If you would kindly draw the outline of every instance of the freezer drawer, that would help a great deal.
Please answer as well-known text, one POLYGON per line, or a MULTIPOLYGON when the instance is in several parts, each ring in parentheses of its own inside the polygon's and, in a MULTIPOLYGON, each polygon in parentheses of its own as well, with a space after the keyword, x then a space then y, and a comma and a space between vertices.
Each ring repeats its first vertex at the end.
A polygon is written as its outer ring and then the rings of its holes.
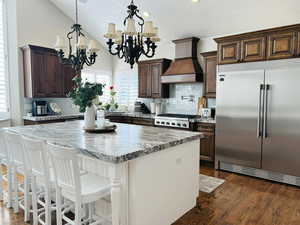
POLYGON ((266 84, 270 84, 270 88, 267 94, 266 123, 266 137, 263 141, 262 162, 262 169, 300 177, 300 99, 299 101, 300 93, 300 68, 289 68, 287 69, 278 69, 266 70, 265 74, 266 84))
POLYGON ((229 163, 257 168, 261 168, 261 150, 262 144, 260 136, 260 127, 258 122, 261 122, 262 105, 261 105, 263 98, 260 88, 264 83, 264 70, 255 70, 251 71, 233 72, 218 73, 217 90, 217 108, 216 143, 216 160, 229 163))

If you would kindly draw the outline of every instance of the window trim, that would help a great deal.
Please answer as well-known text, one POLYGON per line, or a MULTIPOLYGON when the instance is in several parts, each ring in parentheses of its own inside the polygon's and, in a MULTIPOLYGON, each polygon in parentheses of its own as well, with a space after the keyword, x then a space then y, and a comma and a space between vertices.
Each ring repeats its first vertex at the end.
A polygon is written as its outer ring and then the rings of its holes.
POLYGON ((3 33, 4 49, 5 69, 5 80, 6 96, 7 112, 0 112, 0 117, 11 118, 11 112, 10 97, 10 93, 9 89, 10 85, 9 74, 10 74, 9 63, 9 58, 8 39, 9 41, 8 32, 8 7, 7 0, 1 0, 3 4, 2 21, 3 19, 3 33))

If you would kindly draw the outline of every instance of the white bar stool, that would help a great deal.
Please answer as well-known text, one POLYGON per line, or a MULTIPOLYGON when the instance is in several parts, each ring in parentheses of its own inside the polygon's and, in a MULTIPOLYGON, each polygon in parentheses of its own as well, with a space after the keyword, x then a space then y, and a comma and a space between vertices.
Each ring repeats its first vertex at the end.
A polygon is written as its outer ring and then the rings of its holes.
POLYGON ((11 173, 10 158, 8 153, 5 139, 4 134, 4 130, 1 129, 0 132, 0 200, 7 201, 7 206, 8 208, 12 207, 12 184, 11 173), (6 181, 7 183, 7 192, 4 191, 3 184, 4 184, 3 181, 6 181), (4 174, 2 168, 3 170, 2 165, 6 166, 6 174, 4 174), (4 196, 7 195, 6 197, 4 196))
POLYGON ((40 140, 30 138, 23 136, 22 138, 25 155, 27 155, 28 161, 28 169, 31 175, 32 200, 33 216, 33 225, 40 223, 44 225, 51 225, 51 212, 55 210, 55 205, 51 203, 51 194, 54 193, 55 187, 54 178, 52 170, 51 170, 46 149, 45 148, 45 142, 40 140), (38 209, 38 205, 42 205, 42 208, 38 209), (43 220, 42 216, 45 216, 45 219, 43 220))
POLYGON ((109 196, 111 191, 111 187, 110 180, 108 179, 88 172, 80 176, 78 157, 78 152, 73 148, 59 146, 52 144, 48 144, 48 148, 50 155, 52 165, 53 165, 56 183, 56 189, 57 225, 61 225, 63 220, 72 225, 81 225, 83 222, 91 225, 101 224, 103 222, 111 222, 104 218, 96 217, 93 212, 93 203, 102 198, 109 196), (68 207, 61 205, 61 196, 72 202, 72 205, 68 207), (68 218, 65 214, 71 211, 73 209, 75 209, 75 221, 68 218), (83 205, 88 205, 88 219, 83 218, 84 213, 83 209, 83 205))
POLYGON ((12 197, 14 212, 18 214, 20 206, 24 211, 24 221, 27 222, 30 220, 30 210, 31 206, 30 195, 30 174, 27 167, 27 160, 25 157, 24 151, 21 140, 21 136, 15 133, 9 131, 5 131, 5 137, 7 149, 10 155, 10 162, 12 177, 13 194, 12 197), (24 179, 23 184, 19 184, 18 178, 18 174, 23 175, 24 179), (23 197, 19 197, 19 191, 23 192, 23 197))

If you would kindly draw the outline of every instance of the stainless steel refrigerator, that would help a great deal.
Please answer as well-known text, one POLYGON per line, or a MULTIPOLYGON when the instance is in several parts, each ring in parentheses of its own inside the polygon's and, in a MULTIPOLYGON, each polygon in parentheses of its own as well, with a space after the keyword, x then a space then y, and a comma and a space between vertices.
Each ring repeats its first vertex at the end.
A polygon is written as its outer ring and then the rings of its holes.
POLYGON ((284 174, 300 177, 300 59, 294 59, 290 60, 283 60, 218 66, 217 89, 216 148, 216 165, 221 162, 227 163, 277 172, 284 174))

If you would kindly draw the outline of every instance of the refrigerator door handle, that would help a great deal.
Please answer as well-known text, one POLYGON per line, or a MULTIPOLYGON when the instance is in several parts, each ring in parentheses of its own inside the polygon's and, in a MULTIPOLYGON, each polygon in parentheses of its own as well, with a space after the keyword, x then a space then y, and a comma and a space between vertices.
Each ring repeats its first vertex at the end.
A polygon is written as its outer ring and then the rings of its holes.
POLYGON ((267 122, 268 118, 268 93, 270 89, 270 85, 268 84, 266 84, 264 88, 264 113, 263 118, 264 116, 263 125, 263 137, 265 140, 268 136, 267 129, 268 131, 268 126, 267 122))
POLYGON ((257 128, 257 138, 260 138, 262 134, 262 95, 263 97, 262 93, 264 89, 265 84, 260 84, 259 91, 259 98, 258 111, 257 128))

